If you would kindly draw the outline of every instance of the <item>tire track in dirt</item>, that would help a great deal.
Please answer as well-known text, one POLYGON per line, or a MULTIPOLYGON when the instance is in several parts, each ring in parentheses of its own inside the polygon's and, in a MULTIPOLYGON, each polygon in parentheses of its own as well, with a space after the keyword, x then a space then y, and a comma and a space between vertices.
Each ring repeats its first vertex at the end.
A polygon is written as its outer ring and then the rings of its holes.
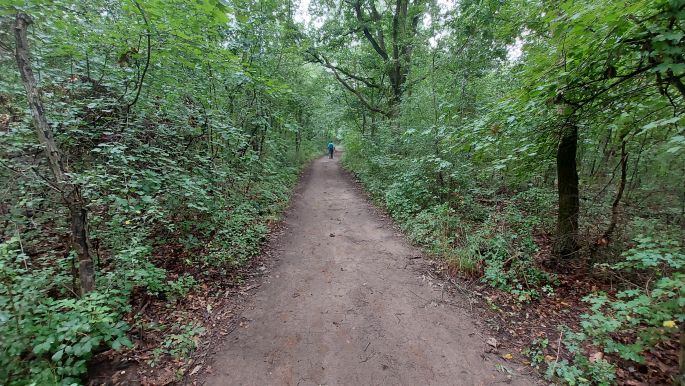
POLYGON ((302 180, 285 220, 285 234, 273 242, 279 261, 243 311, 243 324, 224 339, 213 358, 206 384, 211 385, 487 385, 507 383, 524 386, 536 383, 535 379, 518 374, 516 367, 493 355, 484 353, 485 344, 467 312, 441 303, 441 291, 422 279, 420 272, 427 269, 425 260, 411 258, 421 253, 397 234, 392 225, 369 203, 337 161, 322 158, 312 163, 307 177, 302 180), (496 369, 496 364, 503 364, 514 372, 510 376, 496 369))

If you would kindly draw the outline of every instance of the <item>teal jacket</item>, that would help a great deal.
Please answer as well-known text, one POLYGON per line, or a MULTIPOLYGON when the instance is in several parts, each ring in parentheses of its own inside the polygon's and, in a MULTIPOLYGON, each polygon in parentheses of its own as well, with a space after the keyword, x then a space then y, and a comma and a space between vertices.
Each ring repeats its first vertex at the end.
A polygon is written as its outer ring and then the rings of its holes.
POLYGON ((335 148, 334 144, 332 142, 327 145, 329 146, 327 146, 329 151, 334 150, 335 148))

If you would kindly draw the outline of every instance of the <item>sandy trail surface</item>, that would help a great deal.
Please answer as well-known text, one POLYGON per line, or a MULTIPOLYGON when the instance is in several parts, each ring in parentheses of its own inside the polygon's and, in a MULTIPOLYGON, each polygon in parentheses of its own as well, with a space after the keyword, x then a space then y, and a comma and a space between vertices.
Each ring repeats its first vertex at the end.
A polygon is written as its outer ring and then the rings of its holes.
POLYGON ((536 383, 534 379, 520 375, 516 366, 492 354, 487 354, 483 333, 472 323, 470 314, 462 308, 454 306, 460 299, 445 301, 440 289, 421 274, 428 270, 428 264, 381 213, 369 203, 349 174, 342 169, 337 160, 325 157, 313 162, 304 175, 285 220, 285 233, 270 245, 279 259, 242 312, 240 326, 227 335, 213 356, 210 375, 205 380, 207 385, 488 385, 501 384, 528 385, 536 383), (504 364, 511 372, 501 370, 504 364))

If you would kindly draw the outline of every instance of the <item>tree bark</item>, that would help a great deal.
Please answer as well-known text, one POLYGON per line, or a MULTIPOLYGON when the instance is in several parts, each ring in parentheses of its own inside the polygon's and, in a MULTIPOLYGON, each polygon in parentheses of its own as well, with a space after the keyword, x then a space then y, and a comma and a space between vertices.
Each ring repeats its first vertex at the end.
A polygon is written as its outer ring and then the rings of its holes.
POLYGON ((579 201, 579 181, 576 162, 578 134, 578 127, 574 122, 564 127, 557 153, 558 202, 558 209, 557 232, 554 251, 559 260, 563 260, 574 257, 578 250, 577 235, 578 237, 579 201))
POLYGON ((679 327, 680 335, 680 341, 679 364, 679 371, 678 378, 675 383, 676 385, 685 386, 685 323, 681 322, 679 327))
POLYGON ((610 223, 605 231, 599 239, 595 243, 590 246, 590 257, 593 261, 596 253, 599 249, 609 244, 613 233, 618 223, 620 213, 619 206, 625 190, 627 182, 627 173, 628 155, 626 149, 626 141, 622 137, 621 154, 621 159, 619 164, 621 168, 621 174, 618 189, 612 205, 610 223))
POLYGON ((87 211, 81 194, 79 185, 71 182, 64 161, 64 157, 55 140, 47 120, 41 100, 39 96, 29 57, 29 49, 27 35, 27 29, 32 21, 28 14, 18 13, 15 20, 15 29, 16 49, 15 56, 17 64, 26 93, 33 120, 34 127, 39 141, 44 148, 48 163, 70 213, 71 233, 71 242, 79 260, 79 274, 81 294, 86 293, 95 289, 95 282, 94 267, 90 255, 88 242, 87 219, 87 211))
POLYGON ((411 16, 409 11, 413 7, 422 7, 424 3, 420 0, 414 1, 413 5, 407 0, 396 0, 394 7, 388 7, 392 10, 391 39, 390 52, 386 46, 383 31, 381 24, 382 18, 376 8, 373 0, 369 4, 371 11, 369 20, 364 11, 361 0, 357 0, 353 4, 354 11, 358 21, 362 26, 363 34, 384 62, 385 71, 390 82, 390 91, 388 115, 392 119, 399 115, 399 109, 405 89, 405 84, 409 75, 414 44, 414 39, 417 33, 418 24, 424 12, 418 12, 411 16), (375 24, 373 32, 369 27, 369 21, 375 24))
POLYGON ((627 171, 628 155, 626 151, 626 141, 623 139, 621 149, 621 173, 618 191, 612 204, 612 214, 610 223, 607 229, 604 233, 602 237, 606 242, 609 242, 618 222, 619 212, 619 205, 625 190, 627 179, 627 171))

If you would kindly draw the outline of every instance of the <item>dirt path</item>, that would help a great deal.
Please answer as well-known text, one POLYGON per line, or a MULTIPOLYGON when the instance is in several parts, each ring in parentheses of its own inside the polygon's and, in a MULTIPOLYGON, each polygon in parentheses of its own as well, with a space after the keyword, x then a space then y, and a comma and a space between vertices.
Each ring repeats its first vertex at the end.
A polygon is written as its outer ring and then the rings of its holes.
POLYGON ((421 271, 426 269, 426 260, 413 258, 420 253, 407 243, 364 197, 336 160, 323 158, 314 162, 302 181, 286 220, 286 232, 275 245, 279 260, 243 312, 241 325, 226 337, 222 347, 217 349, 206 385, 486 385, 510 382, 517 385, 533 384, 534 380, 515 374, 509 380, 506 374, 495 369, 498 363, 513 369, 512 365, 491 354, 484 354, 485 344, 482 336, 463 310, 441 301, 441 291, 422 278, 421 271))

